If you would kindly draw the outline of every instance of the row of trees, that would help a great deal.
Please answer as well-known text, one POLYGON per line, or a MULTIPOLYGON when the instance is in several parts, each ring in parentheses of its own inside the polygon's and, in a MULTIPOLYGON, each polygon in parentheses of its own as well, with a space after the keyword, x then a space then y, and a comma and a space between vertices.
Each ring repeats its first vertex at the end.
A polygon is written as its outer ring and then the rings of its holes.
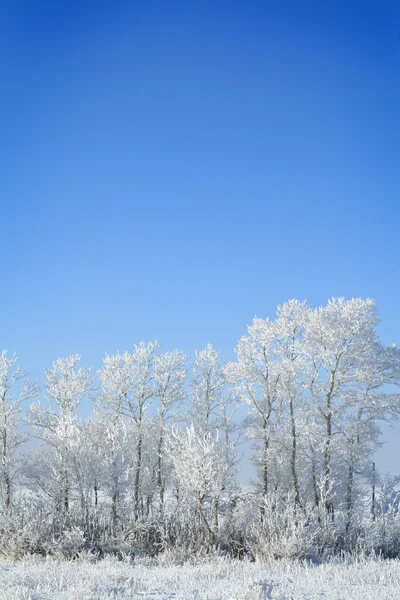
POLYGON ((79 355, 60 359, 46 372, 43 392, 17 368, 17 358, 3 351, 0 357, 0 403, 1 483, 3 516, 21 513, 21 501, 40 509, 55 533, 78 525, 88 540, 153 526, 153 547, 169 536, 170 543, 192 539, 208 544, 220 544, 222 533, 243 542, 238 523, 250 522, 262 532, 271 520, 271 515, 290 505, 294 522, 309 522, 313 513, 319 523, 344 517, 347 532, 358 520, 368 496, 371 521, 376 518, 375 490, 379 480, 372 458, 380 443, 380 423, 393 423, 400 415, 400 351, 396 346, 384 347, 377 338, 377 314, 373 300, 332 299, 327 305, 313 310, 307 303, 293 300, 279 307, 275 320, 255 318, 236 347, 236 360, 223 364, 219 353, 210 345, 197 354, 191 367, 182 351, 162 352, 158 342, 139 343, 132 352, 106 356, 97 378, 81 367, 79 355), (242 490, 237 482, 237 470, 249 468, 241 457, 243 445, 252 440, 257 474, 251 490, 242 490), (77 416, 80 403, 89 397, 95 404, 91 415, 84 421, 77 416), (39 446, 28 452, 20 448, 30 437, 41 440, 39 446), (41 398, 23 410, 36 397, 41 398))

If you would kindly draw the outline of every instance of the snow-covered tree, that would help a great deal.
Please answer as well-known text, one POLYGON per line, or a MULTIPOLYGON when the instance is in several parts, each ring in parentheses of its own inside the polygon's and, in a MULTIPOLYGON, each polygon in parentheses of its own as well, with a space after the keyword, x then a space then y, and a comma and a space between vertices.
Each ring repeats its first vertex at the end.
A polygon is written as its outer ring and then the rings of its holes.
POLYGON ((26 441, 27 436, 22 429, 22 402, 32 399, 38 395, 39 389, 37 385, 26 380, 27 374, 21 372, 20 367, 16 365, 17 361, 17 354, 7 357, 7 351, 3 350, 0 355, 0 450, 1 460, 0 483, 2 494, 3 509, 7 511, 10 505, 11 497, 12 483, 16 473, 18 463, 16 453, 17 448, 26 441))
POLYGON ((234 469, 235 465, 234 448, 226 445, 225 441, 221 439, 217 431, 206 432, 202 429, 198 429, 192 424, 183 430, 176 428, 172 429, 168 442, 168 452, 172 461, 182 490, 193 500, 198 514, 210 537, 212 542, 217 532, 206 513, 205 504, 208 499, 211 504, 213 498, 224 490, 228 496, 235 486, 235 476, 234 469))
POLYGON ((30 411, 30 420, 36 432, 36 436, 44 441, 53 448, 58 462, 60 485, 60 506, 65 515, 70 511, 70 479, 76 452, 80 446, 80 432, 76 410, 82 400, 88 396, 93 387, 93 379, 89 370, 80 368, 80 355, 72 355, 66 358, 59 358, 54 363, 52 369, 45 370, 46 383, 44 396, 48 403, 48 408, 38 403, 32 405, 30 411))
POLYGON ((132 421, 136 427, 136 451, 133 490, 135 518, 138 518, 140 511, 140 483, 145 426, 144 420, 147 411, 156 394, 157 387, 154 377, 154 362, 156 354, 160 346, 158 341, 146 343, 141 342, 137 345, 132 353, 126 351, 124 354, 105 355, 103 368, 99 373, 102 388, 98 404, 113 414, 122 416, 132 421))
MULTIPOLYGON (((379 389, 385 382, 385 373, 391 372, 394 367, 392 363, 395 356, 393 352, 389 361, 378 379, 374 366, 382 362, 383 353, 386 357, 384 364, 389 359, 387 352, 377 342, 376 326, 378 321, 374 300, 333 298, 325 307, 319 307, 310 313, 305 334, 308 359, 308 386, 311 396, 315 420, 321 424, 322 473, 325 481, 326 506, 329 511, 333 509, 332 501, 328 492, 332 487, 332 460, 343 442, 342 432, 347 431, 350 418, 353 433, 357 429, 354 424, 354 418, 359 421, 371 413, 374 403, 372 390, 375 396, 379 379, 379 389)), ((383 394, 380 401, 387 400, 387 395, 383 394)))
POLYGON ((278 392, 281 398, 281 410, 284 417, 284 428, 289 429, 290 449, 290 468, 295 502, 300 505, 300 485, 298 471, 298 449, 300 433, 299 428, 304 425, 304 413, 306 409, 303 391, 304 383, 304 371, 306 364, 306 359, 304 351, 304 336, 310 314, 310 309, 306 303, 292 300, 278 307, 277 318, 274 324, 275 338, 273 345, 275 349, 275 359, 280 370, 280 380, 278 388, 278 392))
MULTIPOLYGON (((280 381, 282 376, 281 366, 276 360, 274 344, 276 337, 274 323, 267 319, 254 318, 252 325, 248 327, 248 335, 241 338, 236 348, 237 361, 229 363, 227 370, 231 382, 235 384, 235 388, 239 398, 249 406, 252 419, 251 438, 261 441, 261 451, 259 459, 262 475, 261 493, 263 497, 267 497, 269 486, 269 466, 271 455, 271 445, 281 413, 280 381)), ((263 519, 263 512, 261 508, 261 516, 263 519)))
POLYGON ((196 351, 195 361, 193 367, 193 376, 190 387, 192 402, 191 412, 189 416, 190 421, 194 422, 197 426, 206 432, 220 425, 221 414, 221 410, 224 400, 224 389, 226 385, 226 379, 224 369, 220 359, 220 353, 214 349, 213 345, 209 344, 201 351, 196 351))
POLYGON ((165 486, 164 459, 164 441, 166 424, 174 417, 174 413, 182 404, 186 398, 185 382, 187 375, 187 357, 180 351, 175 350, 171 352, 166 352, 155 356, 154 363, 154 374, 156 385, 156 396, 159 400, 160 405, 158 412, 158 437, 157 460, 157 483, 159 492, 160 508, 161 512, 164 505, 165 486))

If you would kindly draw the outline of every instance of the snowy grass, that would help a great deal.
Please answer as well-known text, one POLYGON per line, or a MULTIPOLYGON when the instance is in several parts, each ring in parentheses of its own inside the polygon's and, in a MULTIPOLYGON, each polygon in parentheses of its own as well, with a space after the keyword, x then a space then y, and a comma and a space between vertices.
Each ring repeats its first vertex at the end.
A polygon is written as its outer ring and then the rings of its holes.
POLYGON ((83 560, 67 562, 31 558, 16 562, 0 561, 0 599, 5 600, 95 600, 99 599, 142 600, 303 600, 400 600, 400 561, 369 561, 333 563, 314 566, 302 564, 278 562, 271 564, 253 563, 215 558, 207 562, 181 565, 159 564, 144 560, 131 564, 111 559, 92 563, 83 560))

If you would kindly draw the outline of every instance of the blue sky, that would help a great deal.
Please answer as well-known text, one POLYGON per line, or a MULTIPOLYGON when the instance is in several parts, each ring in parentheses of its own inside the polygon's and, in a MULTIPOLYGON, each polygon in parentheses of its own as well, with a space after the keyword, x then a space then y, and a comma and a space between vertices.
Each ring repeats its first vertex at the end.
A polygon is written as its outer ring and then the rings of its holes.
MULTIPOLYGON (((396 1, 298 2, 223 2, 29 2, 5 0, 0 7, 2 184, 1 216, 3 251, 1 255, 0 346, 17 351, 25 368, 36 378, 58 356, 78 351, 86 364, 99 369, 104 353, 132 348, 140 339, 160 339, 166 348, 177 347, 190 354, 210 341, 229 359, 237 340, 254 315, 273 316, 277 305, 294 296, 316 306, 335 296, 376 298, 381 319, 380 332, 384 343, 400 343, 399 302, 400 9, 396 1)), ((400 451, 398 429, 387 436, 391 443, 382 461, 396 471, 393 450, 400 451)))

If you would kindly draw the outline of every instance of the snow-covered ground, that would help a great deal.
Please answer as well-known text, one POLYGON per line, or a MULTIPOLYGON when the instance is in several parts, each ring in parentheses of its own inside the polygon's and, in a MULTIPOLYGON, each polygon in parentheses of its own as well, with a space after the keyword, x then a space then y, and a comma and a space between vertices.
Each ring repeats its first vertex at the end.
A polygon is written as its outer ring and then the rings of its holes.
POLYGON ((175 566, 166 564, 153 565, 144 561, 131 564, 108 559, 93 564, 85 561, 59 562, 52 560, 43 561, 32 559, 16 562, 0 561, 0 599, 5 600, 68 600, 126 599, 171 600, 265 600, 270 599, 289 600, 400 600, 400 561, 374 561, 355 564, 328 564, 310 567, 303 564, 275 563, 271 565, 216 559, 196 565, 175 566))

